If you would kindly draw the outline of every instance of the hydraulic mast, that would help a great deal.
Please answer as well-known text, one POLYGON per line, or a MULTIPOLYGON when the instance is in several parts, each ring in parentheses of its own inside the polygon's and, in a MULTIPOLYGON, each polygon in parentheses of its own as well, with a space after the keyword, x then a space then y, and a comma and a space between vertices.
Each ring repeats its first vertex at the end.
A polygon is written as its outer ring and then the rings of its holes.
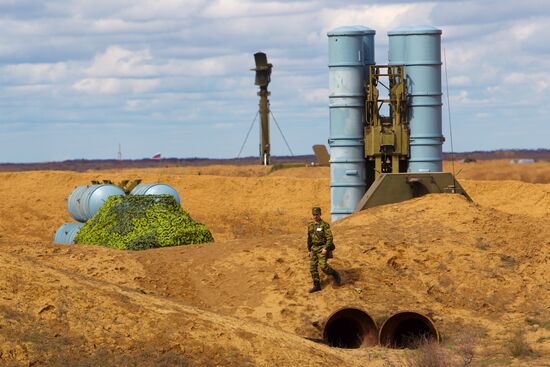
POLYGON ((254 54, 256 69, 251 69, 256 72, 255 84, 261 88, 257 94, 260 98, 259 104, 260 126, 260 137, 259 152, 260 164, 265 165, 270 165, 271 161, 270 156, 270 145, 269 122, 270 109, 269 100, 270 93, 268 90, 268 86, 270 82, 270 77, 272 68, 272 64, 268 63, 266 54, 262 52, 254 54))

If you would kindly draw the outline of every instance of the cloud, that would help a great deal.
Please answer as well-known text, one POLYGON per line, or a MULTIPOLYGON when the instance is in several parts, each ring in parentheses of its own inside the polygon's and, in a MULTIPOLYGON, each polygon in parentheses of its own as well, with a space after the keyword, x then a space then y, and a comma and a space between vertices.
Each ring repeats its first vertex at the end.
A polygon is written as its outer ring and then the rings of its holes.
MULTIPOLYGON (((487 129, 476 131, 480 139, 460 138, 461 131, 456 132, 456 149, 467 150, 490 139, 486 134, 495 128, 519 132, 528 114, 530 126, 545 135, 550 134, 546 123, 550 107, 550 47, 545 30, 550 28, 550 2, 531 0, 472 1, 354 0, 339 2, 325 0, 299 1, 271 0, 263 1, 241 0, 50 0, 43 2, 27 0, 0 0, 0 28, 0 94, 2 105, 0 136, 13 133, 6 124, 23 124, 30 134, 55 135, 53 124, 90 129, 90 136, 97 134, 91 126, 109 126, 124 135, 122 123, 133 127, 132 144, 138 157, 141 135, 150 126, 171 131, 156 143, 175 155, 204 155, 231 156, 238 147, 225 149, 230 138, 240 142, 257 110, 257 88, 254 84, 252 53, 263 50, 274 65, 271 86, 271 106, 285 132, 300 147, 294 151, 308 153, 313 143, 326 141, 329 132, 328 106, 327 30, 344 25, 364 25, 376 30, 376 62, 387 63, 387 31, 400 25, 433 24, 443 29, 443 43, 446 53, 453 118, 457 126, 474 129, 479 119, 487 129), (218 146, 201 140, 205 134, 214 135, 213 131, 224 131, 218 146), (182 148, 177 133, 201 143, 182 148)), ((0 146, 1 160, 17 160, 27 153, 29 160, 48 159, 48 147, 55 153, 54 139, 44 139, 43 150, 38 153, 29 146, 24 154, 19 149, 26 144, 19 135, 0 146)), ((90 157, 104 157, 107 149, 100 140, 87 146, 88 152, 68 144, 63 149, 64 158, 68 148, 90 157)), ((249 154, 256 154, 255 144, 251 144, 249 154)), ((523 142, 528 147, 540 140, 523 142)), ((275 140, 273 150, 276 155, 279 148, 275 140)), ((505 147, 507 140, 498 142, 505 147)))
POLYGON ((153 0, 138 0, 134 1, 129 1, 126 7, 117 6, 119 16, 126 17, 129 19, 139 20, 156 19, 185 19, 197 16, 200 11, 205 7, 208 1, 204 0, 165 0, 161 1, 153 0))
POLYGON ((10 80, 13 82, 18 82, 26 84, 47 83, 56 83, 64 81, 70 72, 70 68, 67 63, 60 62, 58 63, 47 64, 43 63, 31 64, 27 63, 23 64, 18 64, 6 65, 0 69, 3 76, 3 78, 10 80))
POLYGON ((208 18, 225 18, 246 17, 248 18, 262 16, 273 16, 290 14, 292 15, 309 10, 310 11, 315 9, 315 1, 294 1, 290 2, 278 1, 264 1, 260 2, 256 1, 228 0, 215 0, 205 7, 200 14, 208 18))
POLYGON ((377 31, 378 39, 382 38, 385 44, 385 33, 389 30, 398 26, 405 25, 430 23, 430 13, 435 5, 431 3, 425 3, 421 2, 414 4, 386 4, 356 5, 334 8, 326 8, 321 11, 321 15, 324 30, 328 31, 337 27, 348 25, 364 25, 377 31))
POLYGON ((329 92, 328 88, 317 88, 319 89, 308 90, 310 89, 304 90, 299 91, 302 95, 303 99, 309 102, 323 102, 328 103, 328 96, 329 92))
POLYGON ((234 123, 228 123, 220 122, 218 123, 214 123, 213 127, 216 129, 232 129, 236 127, 236 124, 234 123))
POLYGON ((118 46, 111 46, 103 53, 96 55, 91 66, 84 71, 89 75, 95 77, 148 77, 156 74, 155 68, 148 63, 153 60, 150 51, 146 49, 134 51, 118 46))
POLYGON ((544 14, 550 14, 550 3, 546 1, 536 0, 523 0, 519 3, 515 0, 491 0, 487 1, 459 1, 437 2, 432 10, 431 17, 436 24, 453 25, 461 25, 461 26, 473 24, 475 25, 493 23, 497 23, 503 26, 509 21, 514 21, 520 19, 528 19, 532 17, 538 17, 544 14))
POLYGON ((116 94, 125 93, 138 94, 153 91, 159 84, 159 80, 151 79, 126 79, 104 78, 87 78, 79 81, 74 84, 73 87, 76 91, 97 94, 116 94))

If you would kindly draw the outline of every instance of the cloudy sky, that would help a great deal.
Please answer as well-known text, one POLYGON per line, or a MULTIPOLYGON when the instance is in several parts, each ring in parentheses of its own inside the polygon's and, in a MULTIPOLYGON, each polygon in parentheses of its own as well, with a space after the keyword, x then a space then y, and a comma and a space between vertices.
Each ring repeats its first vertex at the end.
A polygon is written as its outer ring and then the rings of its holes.
MULTIPOLYGON (((329 130, 328 107, 327 30, 344 25, 364 25, 376 30, 376 63, 387 63, 387 31, 401 25, 431 24, 442 29, 448 67, 454 149, 460 151, 512 148, 549 148, 550 120, 550 0, 419 1, 350 1, 170 0, 0 0, 0 162, 25 162, 116 158, 120 142, 124 159, 146 158, 159 151, 166 157, 235 157, 257 110, 257 99, 253 72, 253 53, 263 50, 274 65, 270 89, 272 110, 295 154, 310 154, 312 144, 326 143, 329 130)), ((289 155, 276 127, 272 125, 272 155, 289 155)), ((258 129, 255 125, 242 156, 257 155, 258 129)), ((445 150, 450 151, 447 109, 444 105, 445 150)))

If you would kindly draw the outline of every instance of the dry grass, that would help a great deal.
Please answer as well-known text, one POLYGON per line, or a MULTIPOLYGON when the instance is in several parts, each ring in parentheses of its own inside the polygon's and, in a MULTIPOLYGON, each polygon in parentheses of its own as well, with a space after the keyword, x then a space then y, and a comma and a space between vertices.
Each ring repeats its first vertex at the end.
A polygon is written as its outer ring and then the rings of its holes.
POLYGON ((516 358, 535 357, 538 355, 530 346, 525 339, 525 334, 521 331, 517 331, 519 332, 515 333, 508 343, 508 349, 511 355, 516 358))
POLYGON ((545 329, 550 330, 550 320, 541 318, 527 317, 526 316, 525 320, 528 325, 532 326, 536 326, 541 327, 545 329))
POLYGON ((469 336, 462 336, 456 339, 455 345, 451 348, 446 348, 437 342, 423 338, 417 341, 418 347, 413 352, 408 353, 403 364, 408 367, 464 367, 470 365, 474 357, 475 339, 469 336))
POLYGON ((454 358, 450 358, 450 351, 444 348, 434 341, 422 344, 416 351, 407 355, 405 363, 405 366, 410 367, 454 367, 458 366, 454 362, 454 358))

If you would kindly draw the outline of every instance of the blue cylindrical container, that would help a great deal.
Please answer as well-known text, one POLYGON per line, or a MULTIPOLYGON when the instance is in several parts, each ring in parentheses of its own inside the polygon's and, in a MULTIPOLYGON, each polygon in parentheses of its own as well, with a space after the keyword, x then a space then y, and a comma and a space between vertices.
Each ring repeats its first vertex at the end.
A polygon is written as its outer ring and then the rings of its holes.
POLYGON ((331 194, 331 206, 332 222, 350 215, 366 191, 366 173, 364 153, 364 103, 365 94, 364 85, 369 73, 369 66, 374 64, 374 30, 359 26, 350 26, 334 29, 328 33, 329 49, 329 73, 330 147, 331 194))
POLYGON ((176 201, 181 204, 180 196, 176 190, 172 186, 165 184, 139 184, 131 191, 130 195, 169 195, 173 196, 176 201))
POLYGON ((441 76, 441 30, 430 26, 414 26, 410 27, 400 27, 388 32, 389 40, 389 64, 404 64, 408 89, 410 121, 410 147, 409 172, 442 172, 442 145, 444 141, 442 134, 442 99, 441 76))
POLYGON ((80 222, 85 222, 91 218, 101 207, 106 200, 111 196, 117 195, 122 196, 126 195, 120 187, 109 184, 101 184, 99 185, 79 186, 71 193, 68 199, 68 208, 69 212, 74 219, 80 222))
POLYGON ((70 222, 65 224, 64 224, 57 229, 54 238, 54 243, 63 244, 74 244, 76 235, 80 229, 84 224, 79 222, 70 222))

